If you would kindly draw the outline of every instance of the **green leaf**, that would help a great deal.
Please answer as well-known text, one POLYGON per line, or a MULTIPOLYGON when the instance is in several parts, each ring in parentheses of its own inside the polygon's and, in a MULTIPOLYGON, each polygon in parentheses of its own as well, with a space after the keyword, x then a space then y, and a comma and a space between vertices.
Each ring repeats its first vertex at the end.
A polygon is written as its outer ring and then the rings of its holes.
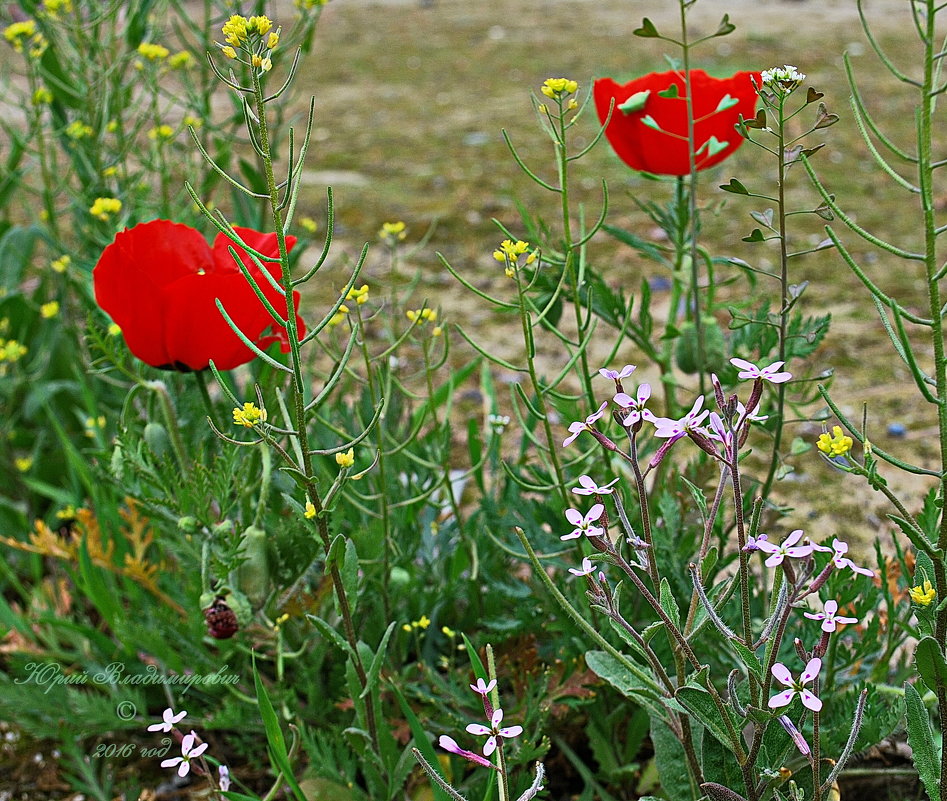
POLYGON ((461 636, 465 644, 467 654, 469 658, 476 678, 483 678, 485 682, 488 680, 488 674, 486 669, 482 662, 476 649, 465 633, 461 632, 461 636))
POLYGON ((715 37, 719 37, 727 35, 733 32, 737 28, 729 20, 729 15, 725 13, 716 31, 712 36, 715 37))
POLYGON ((947 664, 940 646, 932 636, 924 636, 917 645, 915 653, 915 665, 918 673, 924 682, 932 691, 937 692, 939 687, 947 686, 947 664))
POLYGON ((661 38, 661 36, 652 22, 648 18, 644 18, 640 27, 633 31, 633 35, 643 38, 661 38))
POLYGON ((692 799, 696 796, 688 768, 688 763, 680 742, 664 721, 652 715, 651 720, 651 737, 655 752, 655 761, 663 793, 670 799, 692 799))
MULTIPOLYGON (((586 664, 595 674, 610 684, 626 697, 633 699, 644 705, 644 701, 651 702, 650 708, 654 708, 653 702, 660 698, 653 689, 642 681, 613 656, 606 651, 587 651, 585 655, 586 664)), ((646 668, 641 667, 642 672, 649 673, 646 668)))
POLYGON ((672 622, 675 628, 680 629, 680 612, 668 580, 665 576, 661 581, 660 588, 660 605, 672 622))
POLYGON ((745 195, 749 195, 749 192, 741 182, 735 178, 731 178, 729 184, 721 185, 718 188, 724 191, 736 194, 745 195))
POLYGON ((348 603, 350 614, 354 616, 356 611, 358 599, 358 580, 359 562, 355 544, 353 540, 349 539, 346 542, 344 563, 341 570, 342 583, 348 603))
POLYGON ((640 111, 644 108, 652 90, 647 90, 634 93, 623 102, 617 106, 617 110, 627 115, 640 111))
POLYGON ((940 758, 939 749, 935 745, 928 713, 915 687, 908 683, 904 684, 908 737, 908 741, 913 753, 914 763, 930 799, 939 799, 939 766, 940 758))
POLYGON ((728 731, 721 721, 721 713, 708 691, 698 686, 688 684, 681 687, 676 691, 675 696, 693 716, 709 732, 726 748, 732 749, 733 745, 728 731))
MULTIPOLYGON (((395 684, 391 684, 392 689, 411 730, 413 741, 423 757, 432 767, 439 764, 438 754, 433 747, 424 728, 399 689, 395 684)), ((437 801, 449 801, 449 797, 445 791, 435 783, 430 786, 437 801)))
POLYGON ((365 697, 374 687, 377 682, 380 671, 385 659, 388 642, 397 623, 393 620, 389 625, 383 637, 378 649, 374 655, 367 674, 365 686, 361 693, 360 697, 365 697))
POLYGON ((748 669, 754 675, 761 681, 763 681, 764 675, 762 663, 752 650, 739 641, 731 638, 730 643, 748 669))
POLYGON ((284 738, 276 714, 260 678, 254 662, 253 667, 253 673, 258 705, 267 740, 269 753, 272 761, 295 796, 298 801, 307 801, 306 797, 300 788, 296 780, 290 764, 284 738))
POLYGON ((742 241, 747 242, 762 242, 766 240, 761 230, 755 227, 748 236, 742 238, 742 241))
POLYGON ((325 621, 315 615, 307 614, 306 616, 312 624, 316 627, 326 640, 330 641, 334 645, 346 654, 352 654, 349 644, 342 635, 333 628, 325 621))

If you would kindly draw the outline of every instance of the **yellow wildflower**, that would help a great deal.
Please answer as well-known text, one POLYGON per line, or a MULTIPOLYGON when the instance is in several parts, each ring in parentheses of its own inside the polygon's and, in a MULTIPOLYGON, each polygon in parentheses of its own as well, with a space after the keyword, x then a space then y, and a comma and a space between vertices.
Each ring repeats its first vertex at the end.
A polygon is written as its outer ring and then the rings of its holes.
POLYGON ((103 177, 111 177, 115 176, 118 172, 118 167, 114 165, 110 165, 102 170, 103 177))
POLYGON ((121 328, 117 324, 111 323, 108 327, 107 331, 110 336, 116 336, 121 333, 121 328))
POLYGON ((55 513, 56 518, 60 520, 76 519, 76 508, 72 505, 68 505, 64 508, 59 510, 55 513))
POLYGON ((40 316, 45 319, 50 319, 54 317, 58 314, 61 305, 56 301, 50 301, 50 302, 42 304, 40 308, 40 316))
POLYGON ((280 36, 279 32, 271 32, 267 40, 267 48, 271 50, 277 47, 279 40, 280 36))
POLYGON ((443 634, 452 639, 456 637, 457 633, 456 631, 452 629, 445 625, 441 630, 443 634))
POLYGON ((369 288, 367 284, 363 284, 360 288, 354 288, 349 289, 346 295, 346 300, 350 301, 354 300, 357 304, 361 305, 367 301, 368 297, 369 288))
POLYGON ((89 210, 90 214, 100 220, 104 221, 108 221, 111 215, 120 212, 122 207, 122 201, 116 198, 101 198, 96 198, 89 210))
POLYGON ((307 498, 305 506, 304 518, 311 519, 316 516, 316 510, 314 504, 307 498))
POLYGON ((115 133, 119 128, 119 122, 116 120, 110 120, 106 126, 106 131, 109 133, 115 133))
POLYGON ((235 425, 241 425, 249 428, 267 420, 267 414, 266 410, 258 407, 252 402, 245 402, 242 408, 237 407, 233 409, 233 420, 235 425))
POLYGON ((309 217, 302 217, 299 221, 300 226, 307 232, 311 234, 316 232, 318 227, 317 223, 313 218, 309 217))
POLYGON ((545 96, 554 99, 567 95, 575 93, 579 87, 576 81, 563 78, 549 78, 544 81, 541 91, 545 96))
POLYGON ((241 45, 247 36, 248 22, 247 18, 239 15, 232 15, 228 21, 222 28, 222 31, 228 44, 235 47, 241 45))
POLYGON ((349 312, 348 307, 342 304, 334 315, 329 319, 328 324, 330 326, 335 326, 341 323, 349 312))
POLYGON ((228 58, 235 59, 237 55, 236 51, 233 47, 229 46, 225 46, 221 48, 221 52, 228 58))
POLYGON ((4 342, 0 339, 0 361, 16 362, 28 352, 28 348, 20 343, 16 340, 8 340, 4 342))
POLYGON ((72 0, 44 0, 43 5, 44 12, 51 18, 56 18, 59 12, 70 13, 72 12, 72 0))
POLYGON ((262 67, 263 60, 261 56, 254 53, 251 57, 251 66, 257 68, 262 67))
POLYGON ((406 224, 401 220, 396 222, 385 222, 378 233, 378 237, 390 245, 394 245, 399 241, 403 241, 406 237, 407 233, 406 224))
POLYGON ((32 100, 33 105, 42 105, 51 103, 53 99, 53 95, 49 89, 44 87, 39 88, 33 93, 32 100))
POLYGON ((13 47, 18 52, 22 52, 25 41, 36 35, 36 24, 34 20, 24 20, 26 21, 15 22, 5 28, 3 32, 4 37, 13 47))
POLYGON ((63 255, 57 259, 53 260, 50 265, 53 271, 61 274, 65 272, 71 262, 71 258, 67 255, 63 255))
POLYGON ((845 455, 852 448, 853 442, 852 438, 844 434, 842 428, 837 425, 832 427, 832 434, 824 433, 820 435, 817 444, 818 449, 830 457, 835 457, 845 455))
POLYGON ((417 621, 413 621, 411 625, 414 628, 419 628, 425 630, 431 625, 431 621, 426 615, 422 615, 417 621))
POLYGON ((335 459, 338 465, 343 469, 352 467, 354 463, 354 449, 350 448, 347 452, 340 452, 335 454, 335 459))
POLYGON ((179 69, 189 67, 193 64, 194 59, 190 52, 186 51, 179 51, 171 56, 168 62, 171 68, 179 69))
POLYGON ((913 601, 919 605, 924 606, 929 606, 935 599, 937 594, 930 581, 925 579, 922 586, 911 587, 908 591, 910 596, 913 601))
POLYGON ((247 21, 247 31, 251 33, 256 33, 262 36, 267 34, 272 28, 272 23, 267 16, 252 16, 247 21))
POLYGON ((185 115, 182 122, 184 126, 193 128, 196 130, 201 128, 203 124, 203 120, 199 117, 194 116, 190 115, 185 115))
POLYGON ((168 57, 170 52, 167 48, 159 44, 146 42, 142 42, 137 49, 138 53, 145 58, 151 61, 159 61, 168 57))
POLYGON ((271 58, 267 57, 262 59, 260 66, 263 72, 269 72, 272 68, 272 63, 271 58))
POLYGON ((30 457, 19 457, 14 460, 14 464, 17 470, 24 473, 31 469, 34 460, 30 457))
POLYGON ((406 623, 401 626, 402 630, 409 633, 413 630, 411 625, 406 623))
POLYGON ((65 132, 68 137, 74 140, 78 140, 92 136, 95 130, 89 125, 79 120, 75 120, 66 127, 65 132))
POLYGON ((161 140, 166 141, 172 139, 174 136, 174 128, 166 123, 152 128, 148 132, 148 137, 152 140, 161 140))
POLYGON ((426 307, 422 309, 408 310, 406 313, 407 318, 413 323, 418 320, 418 326, 428 321, 434 322, 437 318, 437 311, 426 307))
POLYGON ((439 337, 443 334, 443 330, 441 326, 435 326, 432 330, 432 336, 435 337, 439 337))

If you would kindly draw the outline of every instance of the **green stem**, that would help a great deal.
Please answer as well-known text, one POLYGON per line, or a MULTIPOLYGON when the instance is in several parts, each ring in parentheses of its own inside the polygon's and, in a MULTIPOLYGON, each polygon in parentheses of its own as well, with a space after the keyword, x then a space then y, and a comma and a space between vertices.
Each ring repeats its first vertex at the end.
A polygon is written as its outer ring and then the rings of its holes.
POLYGON ((147 388, 154 392, 158 399, 166 425, 172 447, 180 469, 185 472, 189 472, 190 467, 180 430, 179 424, 170 395, 165 384, 161 381, 151 381, 146 383, 147 388))
MULTIPOLYGON (((308 438, 301 355, 291 272, 279 198, 279 188, 274 174, 264 98, 259 73, 251 69, 257 116, 259 141, 273 222, 278 244, 281 266, 281 284, 285 293, 287 317, 287 329, 290 346, 293 381, 290 387, 293 417, 301 455, 301 465, 293 465, 308 477, 313 477, 313 469, 308 438)), ((355 670, 362 688, 368 688, 368 676, 361 658, 350 606, 337 563, 333 563, 330 572, 355 670)), ((331 544, 327 511, 323 506, 315 480, 307 477, 305 484, 306 493, 316 510, 316 524, 321 541, 327 553, 331 544)), ((365 697, 366 718, 370 738, 376 754, 380 753, 376 715, 372 693, 368 692, 365 697)))

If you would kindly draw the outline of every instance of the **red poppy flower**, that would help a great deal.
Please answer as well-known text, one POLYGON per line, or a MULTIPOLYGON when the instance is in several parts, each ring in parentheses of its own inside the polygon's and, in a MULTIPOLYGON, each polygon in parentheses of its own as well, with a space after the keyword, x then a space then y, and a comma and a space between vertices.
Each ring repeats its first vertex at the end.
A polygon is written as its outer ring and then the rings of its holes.
MULTIPOLYGON (((215 305, 218 298, 237 327, 262 350, 279 340, 285 353, 289 349, 287 331, 275 324, 228 251, 231 240, 218 233, 212 249, 198 230, 166 220, 154 220, 122 231, 103 252, 93 272, 95 299, 121 329, 131 353, 148 364, 165 370, 196 371, 207 368, 211 359, 220 370, 228 370, 255 359, 255 354, 237 337, 215 305), (275 333, 263 336, 272 324, 275 333)), ((279 315, 286 316, 286 301, 274 289, 242 248, 235 249, 279 315)), ((234 229, 252 249, 269 256, 278 257, 276 233, 263 234, 247 228, 234 229)), ((274 277, 280 277, 279 262, 262 262, 274 277)), ((305 333, 305 327, 298 315, 296 319, 300 337, 305 333)), ((287 236, 287 247, 292 249, 297 239, 287 236)))
MULTIPOLYGON (((685 175, 690 171, 687 135, 687 113, 684 81, 681 73, 672 71, 664 73, 652 73, 622 85, 609 78, 595 80, 593 93, 600 121, 604 124, 613 100, 614 108, 605 134, 617 155, 633 169, 656 174, 685 175)), ((757 97, 751 78, 759 79, 759 73, 741 71, 728 79, 716 79, 699 70, 691 70, 690 75, 695 124, 694 135, 697 170, 706 169, 724 160, 742 144, 743 140, 734 127, 740 115, 747 119, 755 117, 757 97)))

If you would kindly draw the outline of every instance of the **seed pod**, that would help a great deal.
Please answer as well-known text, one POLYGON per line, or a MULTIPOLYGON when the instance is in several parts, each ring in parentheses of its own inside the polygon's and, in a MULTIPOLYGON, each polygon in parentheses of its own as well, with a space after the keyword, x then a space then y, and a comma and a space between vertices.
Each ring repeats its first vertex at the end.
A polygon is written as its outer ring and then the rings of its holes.
POLYGON ((251 525, 242 532, 240 555, 246 559, 237 570, 237 583, 241 591, 246 595, 253 607, 261 606, 268 593, 269 587, 269 576, 267 546, 267 534, 263 529, 251 525))
POLYGON ((694 374, 703 369, 704 372, 720 372, 726 365, 726 349, 723 331, 713 317, 706 316, 701 318, 701 329, 703 344, 703 359, 701 364, 696 327, 692 321, 687 321, 680 326, 680 334, 675 347, 675 359, 679 368, 685 373, 694 374))

